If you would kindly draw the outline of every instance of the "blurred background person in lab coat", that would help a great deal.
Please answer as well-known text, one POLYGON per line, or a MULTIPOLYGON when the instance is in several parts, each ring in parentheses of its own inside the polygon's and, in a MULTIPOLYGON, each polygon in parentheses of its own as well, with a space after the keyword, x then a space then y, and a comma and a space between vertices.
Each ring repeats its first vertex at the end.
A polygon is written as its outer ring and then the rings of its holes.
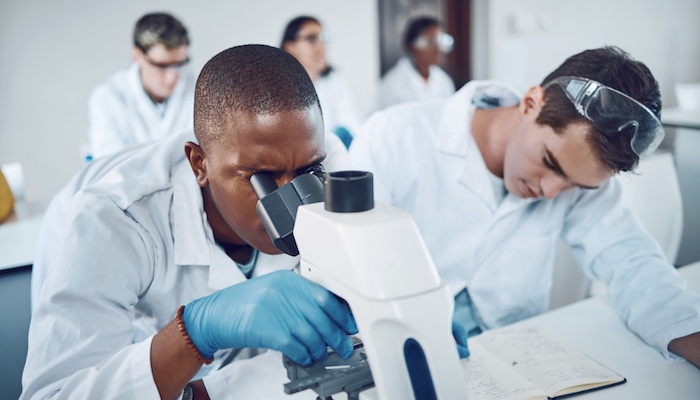
POLYGON ((86 161, 160 139, 166 136, 192 127, 193 103, 195 77, 188 68, 190 39, 186 27, 177 19, 168 13, 151 13, 143 16, 136 23, 133 34, 132 64, 128 69, 117 72, 106 82, 95 88, 89 99, 88 108, 89 127, 88 132, 88 145, 84 154, 86 161))
POLYGON ((407 55, 399 59, 395 66, 388 70, 380 82, 378 102, 378 109, 383 109, 392 105, 408 102, 446 98, 455 92, 453 80, 439 66, 445 54, 451 52, 454 42, 453 37, 443 31, 437 19, 427 16, 419 16, 408 21, 404 35, 403 46, 407 55))
POLYGON ((326 130, 334 132, 343 142, 347 148, 360 127, 361 123, 352 90, 345 76, 328 63, 326 55, 326 44, 331 40, 331 36, 326 32, 318 19, 310 16, 299 16, 290 21, 285 28, 280 48, 293 55, 307 71, 314 85, 320 101, 326 130))

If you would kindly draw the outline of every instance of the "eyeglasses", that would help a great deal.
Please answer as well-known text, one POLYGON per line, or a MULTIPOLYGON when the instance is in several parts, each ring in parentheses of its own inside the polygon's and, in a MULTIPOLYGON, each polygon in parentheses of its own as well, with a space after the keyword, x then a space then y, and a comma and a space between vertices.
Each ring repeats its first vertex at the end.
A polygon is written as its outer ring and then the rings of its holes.
POLYGON ((624 93, 593 80, 577 77, 566 76, 556 78, 545 85, 544 89, 556 84, 562 89, 578 112, 602 131, 609 134, 615 134, 627 129, 634 129, 631 141, 631 149, 640 157, 645 157, 653 153, 658 147, 665 135, 661 122, 654 113, 641 103, 624 93))
POLYGON ((167 70, 172 70, 175 72, 180 73, 184 68, 190 61, 189 57, 184 60, 175 62, 167 63, 162 63, 156 62, 150 58, 146 52, 143 52, 144 57, 147 62, 152 66, 157 68, 165 72, 167 70))
POLYGON ((327 43, 331 42, 334 38, 332 34, 325 32, 320 33, 297 37, 296 36, 295 41, 305 41, 312 45, 316 45, 318 43, 327 43))
POLYGON ((420 49, 425 50, 431 47, 436 46, 444 53, 449 53, 452 51, 454 43, 454 38, 449 34, 441 32, 435 37, 431 37, 423 35, 419 36, 413 43, 414 46, 420 49))

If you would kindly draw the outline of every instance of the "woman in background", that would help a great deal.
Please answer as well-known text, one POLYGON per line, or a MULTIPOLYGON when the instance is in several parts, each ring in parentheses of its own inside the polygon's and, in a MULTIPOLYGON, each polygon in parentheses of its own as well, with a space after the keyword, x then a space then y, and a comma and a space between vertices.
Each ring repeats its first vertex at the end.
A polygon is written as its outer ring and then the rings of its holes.
POLYGON ((443 32, 437 20, 431 17, 423 16, 412 19, 408 22, 403 41, 404 49, 409 56, 400 58, 396 65, 386 72, 380 83, 378 105, 378 109, 383 109, 392 105, 401 103, 444 98, 448 97, 456 91, 452 80, 438 65, 441 61, 443 56, 451 51, 454 41, 451 35, 443 32))
POLYGON ((334 132, 348 148, 354 134, 359 130, 360 121, 349 83, 344 76, 328 64, 326 57, 326 43, 330 40, 318 19, 310 16, 299 16, 288 23, 284 32, 280 48, 293 55, 302 65, 310 76, 319 98, 326 130, 334 132))

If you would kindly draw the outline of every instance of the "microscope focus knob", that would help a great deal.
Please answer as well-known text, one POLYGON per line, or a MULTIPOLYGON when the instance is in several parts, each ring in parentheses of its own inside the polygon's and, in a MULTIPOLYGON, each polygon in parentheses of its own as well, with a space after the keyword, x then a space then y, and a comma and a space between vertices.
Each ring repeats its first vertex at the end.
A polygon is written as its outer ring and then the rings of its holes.
POLYGON ((373 179, 372 173, 364 171, 338 171, 327 174, 324 186, 324 202, 326 211, 343 213, 360 212, 369 210, 374 208, 373 179))

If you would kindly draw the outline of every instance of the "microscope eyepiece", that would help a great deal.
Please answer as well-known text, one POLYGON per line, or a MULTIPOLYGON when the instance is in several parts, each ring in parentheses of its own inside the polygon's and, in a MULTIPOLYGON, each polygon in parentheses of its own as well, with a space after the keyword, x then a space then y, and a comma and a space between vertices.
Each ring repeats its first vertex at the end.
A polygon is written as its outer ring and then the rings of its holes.
POLYGON ((373 179, 372 173, 364 171, 354 171, 338 171, 327 174, 324 186, 324 202, 325 210, 332 212, 346 213, 367 211, 374 208, 373 179))

